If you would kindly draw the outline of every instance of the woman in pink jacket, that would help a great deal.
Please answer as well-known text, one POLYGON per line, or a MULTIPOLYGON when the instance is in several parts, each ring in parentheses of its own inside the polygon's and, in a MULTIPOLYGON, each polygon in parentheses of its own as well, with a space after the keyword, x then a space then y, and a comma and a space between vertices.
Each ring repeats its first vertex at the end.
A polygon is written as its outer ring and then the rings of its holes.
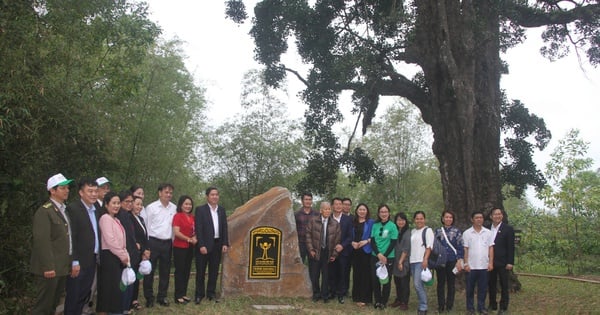
POLYGON ((125 231, 119 220, 115 216, 118 212, 120 208, 120 198, 115 192, 108 192, 104 198, 104 206, 106 209, 106 213, 102 215, 99 221, 99 226, 101 237, 101 242, 100 265, 98 269, 98 301, 96 310, 99 314, 114 313, 120 314, 123 312, 122 307, 122 294, 119 285, 123 268, 129 265, 129 255, 126 248, 125 231))

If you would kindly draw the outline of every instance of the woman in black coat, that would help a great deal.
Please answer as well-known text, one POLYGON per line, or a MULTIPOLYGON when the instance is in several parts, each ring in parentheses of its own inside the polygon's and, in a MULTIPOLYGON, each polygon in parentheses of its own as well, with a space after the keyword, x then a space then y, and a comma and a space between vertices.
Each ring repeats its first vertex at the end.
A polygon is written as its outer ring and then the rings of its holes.
MULTIPOLYGON (((147 245, 148 237, 147 231, 144 220, 140 215, 140 213, 144 207, 142 198, 138 196, 133 196, 133 210, 130 212, 131 216, 131 220, 133 223, 136 242, 136 246, 141 254, 140 261, 149 259, 150 256, 150 252, 147 245)), ((138 300, 139 294, 139 279, 136 280, 133 286, 133 292, 131 308, 135 310, 140 310, 142 307, 138 300)), ((132 267, 137 273, 139 264, 132 267)))

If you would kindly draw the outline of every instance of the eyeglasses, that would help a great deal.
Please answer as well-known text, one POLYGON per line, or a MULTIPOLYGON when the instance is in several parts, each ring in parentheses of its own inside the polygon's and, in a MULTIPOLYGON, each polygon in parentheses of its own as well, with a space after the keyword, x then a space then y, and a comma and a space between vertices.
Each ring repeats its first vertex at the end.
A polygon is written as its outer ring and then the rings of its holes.
POLYGON ((124 203, 131 203, 134 201, 131 199, 127 199, 122 202, 124 203))

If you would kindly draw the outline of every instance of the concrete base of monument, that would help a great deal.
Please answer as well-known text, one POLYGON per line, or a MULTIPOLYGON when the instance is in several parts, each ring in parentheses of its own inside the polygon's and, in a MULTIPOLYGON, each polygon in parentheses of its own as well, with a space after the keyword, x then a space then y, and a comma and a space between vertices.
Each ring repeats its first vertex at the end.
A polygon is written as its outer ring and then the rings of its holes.
POLYGON ((302 263, 299 253, 295 219, 293 214, 291 194, 286 188, 275 187, 263 194, 255 197, 242 206, 236 209, 234 213, 228 217, 228 226, 231 249, 223 257, 221 285, 221 297, 236 296, 295 297, 303 297, 310 298, 312 294, 311 285, 307 266, 302 263))

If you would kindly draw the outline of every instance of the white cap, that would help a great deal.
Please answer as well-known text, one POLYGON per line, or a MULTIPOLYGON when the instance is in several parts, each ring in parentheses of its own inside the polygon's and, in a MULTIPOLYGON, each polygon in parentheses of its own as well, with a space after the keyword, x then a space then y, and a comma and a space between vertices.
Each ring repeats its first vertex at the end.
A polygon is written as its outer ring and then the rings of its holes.
POLYGON ((47 190, 50 191, 50 189, 56 186, 62 186, 67 185, 73 181, 72 179, 70 180, 60 173, 54 175, 48 179, 47 184, 47 190))
POLYGON ((103 186, 103 185, 111 182, 105 177, 100 177, 96 179, 96 181, 98 185, 99 186, 103 186))
POLYGON ((152 266, 149 260, 142 260, 139 266, 139 270, 138 268, 139 273, 143 275, 147 275, 151 273, 152 269, 152 266))
POLYGON ((130 285, 134 283, 136 279, 135 273, 131 267, 126 267, 128 268, 124 268, 122 274, 121 279, 121 283, 126 286, 130 285))
POLYGON ((387 284, 387 283, 389 280, 388 273, 387 269, 385 265, 378 262, 376 265, 377 265, 376 272, 376 274, 382 284, 387 284))
POLYGON ((432 278, 432 274, 430 270, 428 269, 423 269, 421 273, 421 280, 424 282, 429 282, 432 278))

